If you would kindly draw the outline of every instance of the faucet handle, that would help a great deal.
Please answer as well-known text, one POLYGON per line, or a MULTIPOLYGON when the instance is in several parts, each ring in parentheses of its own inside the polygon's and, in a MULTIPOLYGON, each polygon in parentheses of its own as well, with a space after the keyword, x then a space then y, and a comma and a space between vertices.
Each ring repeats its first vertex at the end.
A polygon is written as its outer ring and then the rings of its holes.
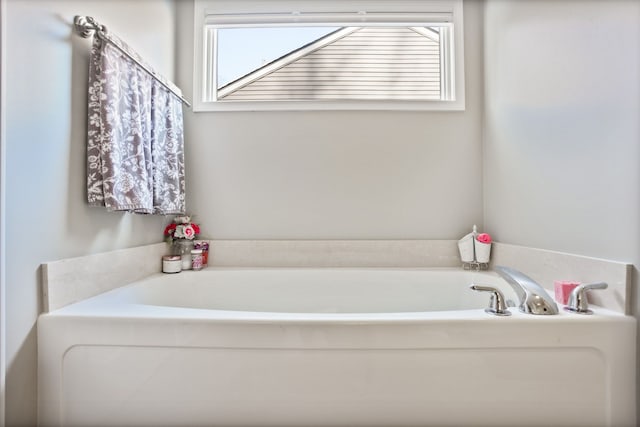
POLYGON ((563 308, 567 311, 580 314, 592 314, 593 312, 589 308, 587 297, 587 291, 594 289, 605 289, 609 286, 604 282, 599 282, 597 283, 580 285, 573 289, 569 297, 568 304, 563 308))
POLYGON ((471 284, 469 288, 475 291, 488 292, 492 293, 489 305, 489 307, 485 309, 485 312, 495 315, 500 316, 510 316, 511 312, 508 310, 504 295, 500 290, 494 287, 485 285, 471 284))

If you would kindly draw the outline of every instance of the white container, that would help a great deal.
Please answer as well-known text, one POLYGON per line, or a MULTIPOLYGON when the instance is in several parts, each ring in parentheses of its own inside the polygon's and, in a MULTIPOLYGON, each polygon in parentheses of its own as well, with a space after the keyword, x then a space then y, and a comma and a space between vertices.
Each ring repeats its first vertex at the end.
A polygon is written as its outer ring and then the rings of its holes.
POLYGON ((474 239, 475 249, 476 261, 480 263, 489 263, 490 259, 491 247, 491 243, 484 243, 474 239))
POLYGON ((166 255, 162 257, 162 273, 177 273, 181 272, 182 268, 182 260, 180 255, 166 255))
POLYGON ((474 243, 474 238, 472 234, 468 234, 458 241, 458 245, 461 259, 463 263, 464 262, 470 263, 474 261, 474 248, 473 241, 474 243))
POLYGON ((203 267, 203 253, 202 249, 193 249, 195 250, 191 250, 192 264, 192 268, 194 271, 198 271, 202 269, 203 267))

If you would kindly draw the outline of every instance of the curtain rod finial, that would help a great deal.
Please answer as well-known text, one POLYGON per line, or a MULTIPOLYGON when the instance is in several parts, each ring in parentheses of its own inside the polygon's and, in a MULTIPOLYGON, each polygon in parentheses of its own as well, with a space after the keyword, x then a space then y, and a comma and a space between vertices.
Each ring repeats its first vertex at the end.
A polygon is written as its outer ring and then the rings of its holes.
POLYGON ((102 25, 98 24, 93 17, 76 15, 74 18, 74 28, 77 34, 84 38, 88 38, 93 35, 94 31, 106 31, 106 28, 102 25))

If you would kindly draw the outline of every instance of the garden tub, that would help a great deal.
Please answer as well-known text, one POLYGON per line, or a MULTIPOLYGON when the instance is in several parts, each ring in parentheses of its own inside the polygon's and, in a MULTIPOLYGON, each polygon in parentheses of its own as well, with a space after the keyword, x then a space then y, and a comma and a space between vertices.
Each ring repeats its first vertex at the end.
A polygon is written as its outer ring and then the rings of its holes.
POLYGON ((470 283, 496 286, 511 300, 517 299, 509 285, 495 273, 445 269, 238 269, 211 268, 170 275, 159 274, 43 315, 38 320, 39 369, 39 425, 44 426, 421 426, 635 426, 635 319, 596 306, 591 316, 563 312, 552 316, 534 316, 511 308, 512 316, 500 317, 485 312, 490 295, 469 290, 470 283))

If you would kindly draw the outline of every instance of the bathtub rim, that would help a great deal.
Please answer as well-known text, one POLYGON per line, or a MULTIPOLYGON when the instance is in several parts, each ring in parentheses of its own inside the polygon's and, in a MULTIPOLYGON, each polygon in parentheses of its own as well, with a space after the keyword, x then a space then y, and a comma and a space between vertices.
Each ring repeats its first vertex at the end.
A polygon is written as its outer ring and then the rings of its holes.
MULTIPOLYGON (((199 271, 186 271, 176 274, 155 273, 138 280, 41 315, 41 317, 65 317, 146 320, 163 319, 252 323, 286 323, 290 324, 319 323, 348 324, 417 323, 428 321, 446 322, 466 321, 525 322, 535 320, 544 322, 555 321, 570 321, 591 322, 606 318, 614 319, 627 316, 621 313, 601 307, 592 305, 593 315, 588 316, 567 312, 561 309, 557 315, 545 316, 537 316, 520 312, 516 307, 508 307, 513 315, 507 317, 497 316, 486 313, 483 308, 464 310, 342 313, 314 313, 207 309, 145 304, 117 301, 117 295, 132 287, 146 284, 157 280, 169 281, 179 277, 181 281, 217 272, 267 271, 271 272, 286 271, 298 271, 311 272, 315 270, 330 271, 351 271, 430 272, 450 273, 485 276, 497 280, 504 280, 493 270, 481 271, 472 271, 448 267, 268 267, 209 267, 199 271)), ((487 305, 490 298, 487 294, 487 305)))

